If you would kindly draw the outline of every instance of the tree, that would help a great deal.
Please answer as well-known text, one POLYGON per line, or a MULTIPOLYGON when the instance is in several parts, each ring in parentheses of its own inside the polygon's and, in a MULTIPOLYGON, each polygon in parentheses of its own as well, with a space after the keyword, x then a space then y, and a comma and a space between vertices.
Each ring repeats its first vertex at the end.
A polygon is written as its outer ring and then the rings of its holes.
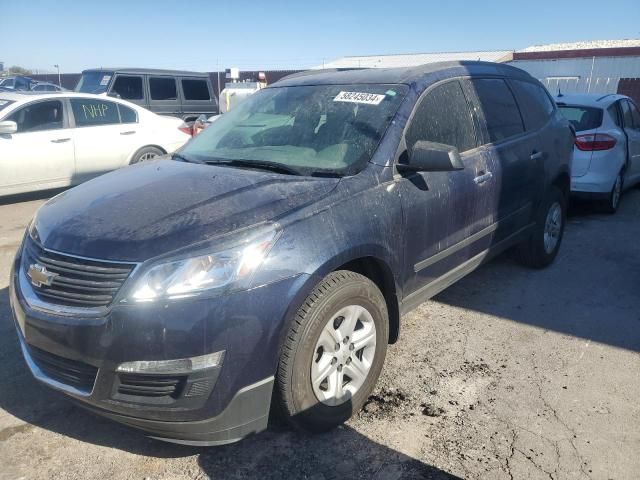
POLYGON ((8 72, 9 74, 16 75, 28 75, 32 74, 31 70, 18 66, 14 65, 14 66, 9 67, 8 72))

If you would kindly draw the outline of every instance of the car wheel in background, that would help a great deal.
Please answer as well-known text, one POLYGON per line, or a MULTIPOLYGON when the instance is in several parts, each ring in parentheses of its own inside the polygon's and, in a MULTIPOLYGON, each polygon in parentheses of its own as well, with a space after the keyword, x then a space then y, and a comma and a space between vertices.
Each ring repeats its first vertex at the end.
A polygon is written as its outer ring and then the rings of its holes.
POLYGON ((336 271, 324 278, 307 298, 298 311, 286 337, 279 363, 276 382, 276 400, 281 411, 290 423, 297 427, 313 431, 326 431, 339 425, 361 409, 374 387, 384 362, 388 340, 388 315, 384 296, 373 282, 366 277, 350 271, 336 271))
POLYGON ((603 211, 607 213, 614 214, 617 210, 619 206, 622 194, 623 186, 623 172, 620 172, 616 178, 614 185, 607 199, 601 205, 603 211))
POLYGON ((160 149, 156 147, 151 146, 147 146, 138 150, 131 159, 130 164, 133 164, 151 160, 159 156, 164 155, 164 152, 160 149))
POLYGON ((528 239, 518 246, 517 253, 518 259, 525 265, 534 268, 543 268, 551 264, 555 258, 559 250, 563 235, 566 218, 567 198, 560 189, 554 186, 550 189, 537 214, 534 230, 528 239))

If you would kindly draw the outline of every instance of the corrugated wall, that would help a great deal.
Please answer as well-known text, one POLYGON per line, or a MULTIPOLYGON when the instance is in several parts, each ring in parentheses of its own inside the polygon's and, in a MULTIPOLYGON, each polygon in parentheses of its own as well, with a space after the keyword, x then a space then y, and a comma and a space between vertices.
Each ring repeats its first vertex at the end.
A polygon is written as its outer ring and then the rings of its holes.
MULTIPOLYGON (((563 58, 559 59, 529 60, 515 60, 509 63, 528 72, 542 82, 553 95, 557 94, 559 88, 564 93, 618 93, 621 79, 631 79, 640 78, 640 56, 626 56, 620 57, 563 58)), ((640 98, 634 99, 640 103, 640 98)))

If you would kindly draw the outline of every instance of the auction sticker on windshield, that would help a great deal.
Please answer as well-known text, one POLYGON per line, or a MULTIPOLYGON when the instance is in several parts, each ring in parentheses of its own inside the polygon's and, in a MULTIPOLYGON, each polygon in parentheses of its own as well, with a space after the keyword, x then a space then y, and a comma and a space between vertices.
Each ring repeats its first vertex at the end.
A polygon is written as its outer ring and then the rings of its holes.
POLYGON ((341 91, 332 101, 339 102, 345 102, 367 104, 374 105, 378 105, 384 100, 385 96, 384 94, 374 94, 363 92, 355 92, 341 91))

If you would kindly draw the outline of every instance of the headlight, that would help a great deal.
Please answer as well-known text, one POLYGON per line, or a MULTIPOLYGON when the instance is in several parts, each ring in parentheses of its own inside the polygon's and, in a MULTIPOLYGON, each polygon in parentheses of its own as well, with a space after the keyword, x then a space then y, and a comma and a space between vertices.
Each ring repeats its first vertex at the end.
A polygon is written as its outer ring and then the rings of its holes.
POLYGON ((154 265, 147 270, 134 284, 128 299, 137 302, 151 301, 161 298, 176 298, 189 296, 210 290, 222 290, 248 288, 252 275, 261 264, 266 256, 276 236, 277 231, 273 230, 255 240, 215 253, 210 253, 154 265))

